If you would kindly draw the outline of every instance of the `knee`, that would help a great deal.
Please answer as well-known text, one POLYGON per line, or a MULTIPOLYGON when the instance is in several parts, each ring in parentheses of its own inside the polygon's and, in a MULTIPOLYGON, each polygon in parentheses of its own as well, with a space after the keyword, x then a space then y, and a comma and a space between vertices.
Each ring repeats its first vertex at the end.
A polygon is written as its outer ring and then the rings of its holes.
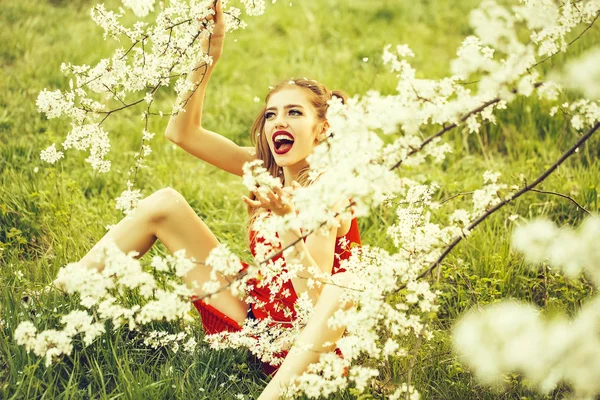
MULTIPOLYGON (((332 278, 336 284, 343 288, 346 288, 352 290, 355 285, 355 282, 357 282, 358 278, 354 273, 350 272, 343 272, 338 274, 333 275, 332 278)), ((346 310, 352 308, 355 304, 351 295, 349 298, 345 298, 345 296, 341 295, 339 300, 339 305, 341 309, 346 310)))
POLYGON ((175 214, 178 210, 187 205, 187 203, 183 196, 173 188, 168 187, 159 190, 155 192, 139 202, 136 212, 142 213, 142 215, 152 222, 158 222, 175 214))
POLYGON ((351 287, 351 286, 357 279, 356 275, 354 273, 345 271, 347 272, 343 272, 332 275, 332 279, 333 283, 342 287, 347 288, 351 287))
POLYGON ((357 279, 356 275, 350 272, 344 272, 333 275, 331 279, 332 284, 326 284, 321 293, 320 299, 322 298, 324 302, 331 303, 334 308, 346 310, 351 308, 355 304, 351 296, 345 296, 344 294, 348 288, 352 291, 354 283, 357 279))

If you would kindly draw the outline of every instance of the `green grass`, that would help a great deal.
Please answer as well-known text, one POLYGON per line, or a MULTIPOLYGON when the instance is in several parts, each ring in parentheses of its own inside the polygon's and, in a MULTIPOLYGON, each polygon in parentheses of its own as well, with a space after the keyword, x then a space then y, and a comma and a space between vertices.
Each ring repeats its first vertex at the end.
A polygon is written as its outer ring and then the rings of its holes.
MULTIPOLYGON (((29 318, 40 327, 56 324, 55 313, 75 307, 75 301, 57 294, 46 294, 23 301, 24 293, 39 290, 51 281, 60 267, 81 257, 120 217, 113 200, 125 187, 124 175, 140 142, 142 126, 137 115, 131 112, 110 122, 113 170, 105 175, 94 173, 84 162, 85 155, 71 151, 54 167, 39 160, 39 151, 64 137, 69 127, 66 121, 47 120, 36 112, 35 100, 40 89, 65 88, 68 83, 59 70, 61 62, 92 64, 111 53, 116 43, 102 41, 102 33, 87 16, 92 1, 4 0, 0 5, 0 60, 2 71, 0 86, 0 310, 0 398, 82 399, 87 398, 193 398, 228 399, 241 392, 256 398, 267 378, 248 361, 245 351, 213 352, 203 344, 193 356, 131 345, 136 339, 121 330, 103 336, 99 341, 49 368, 12 342, 15 325, 29 318)), ((259 107, 252 99, 265 96, 270 86, 285 78, 305 76, 323 81, 330 89, 341 89, 352 95, 372 88, 392 94, 396 82, 381 64, 380 55, 385 44, 408 43, 417 54, 413 62, 421 77, 445 77, 449 63, 463 37, 469 34, 468 11, 479 3, 475 0, 452 2, 434 0, 406 2, 341 0, 277 2, 261 17, 250 20, 248 30, 228 36, 224 54, 212 78, 206 102, 205 125, 244 145, 249 144, 248 130, 259 107)), ((422 346, 412 379, 426 399, 486 399, 547 398, 531 392, 518 377, 509 377, 500 391, 480 386, 450 352, 449 329, 456 317, 469 308, 511 297, 532 302, 550 311, 574 312, 593 290, 585 280, 569 281, 549 269, 532 270, 510 251, 508 240, 512 226, 506 218, 513 213, 529 218, 543 214, 562 224, 578 224, 584 215, 565 199, 530 192, 484 223, 448 257, 440 273, 441 311, 434 323, 439 329, 434 339, 422 346)), ((422 176, 441 184, 440 198, 475 189, 481 184, 481 174, 488 169, 502 171, 505 183, 518 183, 520 173, 532 180, 561 154, 578 136, 561 117, 547 117, 549 105, 519 98, 499 114, 498 124, 485 126, 477 137, 455 129, 446 138, 455 149, 442 166, 425 165, 402 173, 422 176)), ((157 132, 147 167, 138 177, 144 195, 168 185, 180 191, 218 237, 240 255, 249 256, 245 239, 245 208, 238 197, 245 192, 238 179, 192 158, 162 137, 167 120, 154 119, 149 130, 157 132)), ((590 211, 598 211, 599 142, 596 137, 543 184, 543 189, 569 194, 590 211)), ((393 220, 390 210, 378 209, 359 221, 364 242, 394 250, 384 233, 393 220)), ((382 369, 381 385, 389 387, 405 379, 406 362, 394 359, 382 369)), ((599 27, 594 27, 570 50, 576 55, 600 39, 599 27)), ((156 97, 160 109, 169 110, 174 96, 169 91, 156 97)), ((468 196, 454 201, 450 209, 470 200, 468 196)), ((200 341, 203 334, 198 320, 196 333, 200 341)), ((355 398, 350 390, 337 398, 355 398)), ((565 60, 562 55, 552 61, 558 66, 565 60)), ((159 245, 150 253, 165 253, 159 245)), ((444 217, 448 207, 434 217, 444 217)), ((372 397, 382 398, 373 388, 372 397)), ((119 4, 112 0, 106 6, 119 4)))

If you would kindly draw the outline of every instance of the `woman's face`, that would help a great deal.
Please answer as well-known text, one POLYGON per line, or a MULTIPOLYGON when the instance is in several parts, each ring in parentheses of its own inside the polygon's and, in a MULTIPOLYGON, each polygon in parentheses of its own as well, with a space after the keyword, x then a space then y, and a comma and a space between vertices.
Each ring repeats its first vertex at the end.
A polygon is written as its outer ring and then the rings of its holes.
POLYGON ((264 132, 270 149, 276 163, 282 167, 289 167, 301 163, 305 163, 305 160, 312 151, 314 146, 318 144, 316 128, 319 121, 314 108, 307 97, 306 89, 291 86, 278 91, 270 97, 266 107, 264 132))

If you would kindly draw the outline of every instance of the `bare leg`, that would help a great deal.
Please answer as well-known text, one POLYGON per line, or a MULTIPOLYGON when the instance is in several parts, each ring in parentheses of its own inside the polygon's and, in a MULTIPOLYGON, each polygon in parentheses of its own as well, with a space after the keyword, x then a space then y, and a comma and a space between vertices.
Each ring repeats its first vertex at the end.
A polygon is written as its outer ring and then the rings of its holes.
MULTIPOLYGON (((149 250, 157 238, 163 243, 171 253, 181 249, 185 249, 187 257, 192 257, 199 261, 205 261, 211 249, 219 244, 218 240, 206 225, 188 204, 181 194, 169 187, 158 191, 141 201, 135 211, 123 219, 106 234, 80 261, 83 265, 100 270, 104 267, 101 257, 100 248, 109 241, 114 241, 123 252, 137 251, 140 257, 149 250)), ((242 325, 247 315, 247 306, 244 301, 237 298, 228 290, 224 291, 211 298, 210 304, 242 325)), ((206 294, 200 289, 202 284, 210 279, 211 267, 199 264, 183 278, 192 287, 194 283, 198 284, 199 289, 194 289, 198 297, 206 294)), ((225 278, 219 277, 221 285, 225 286, 228 282, 225 278)))
POLYGON ((301 331, 296 340, 298 344, 293 346, 276 374, 261 394, 259 400, 280 399, 279 393, 280 389, 288 385, 292 380, 294 376, 299 376, 307 369, 309 365, 318 361, 321 353, 335 350, 333 345, 323 346, 328 343, 334 343, 342 337, 346 327, 340 327, 333 329, 328 326, 328 320, 335 312, 343 307, 348 308, 350 304, 342 305, 339 299, 354 277, 354 275, 348 272, 334 275, 333 279, 337 286, 327 284, 323 289, 312 314, 305 328, 301 331), (305 350, 309 345, 311 350, 305 350))

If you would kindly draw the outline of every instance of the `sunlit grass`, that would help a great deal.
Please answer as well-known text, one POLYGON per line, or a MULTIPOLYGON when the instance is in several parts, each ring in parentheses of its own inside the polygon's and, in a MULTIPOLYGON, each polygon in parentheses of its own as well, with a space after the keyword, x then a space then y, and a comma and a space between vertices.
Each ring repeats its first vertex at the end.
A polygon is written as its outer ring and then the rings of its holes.
MULTIPOLYGON (((66 121, 48 121, 36 112, 35 101, 39 90, 68 87, 59 69, 61 62, 92 64, 109 55, 117 44, 103 41, 101 32, 87 16, 93 1, 63 1, 5 0, 0 5, 0 62, 3 77, 0 81, 0 277, 0 398, 231 398, 240 392, 256 398, 267 378, 240 351, 213 352, 203 344, 194 355, 134 346, 125 329, 104 335, 100 340, 50 368, 15 344, 10 337, 19 321, 29 319, 42 328, 54 326, 57 314, 75 307, 75 301, 54 292, 25 298, 26 293, 41 290, 64 264, 77 260, 120 218, 112 200, 125 188, 124 176, 140 143, 142 124, 134 111, 110 121, 113 171, 101 176, 84 164, 85 155, 72 151, 54 167, 40 162, 39 151, 64 137, 69 127, 66 121)), ((410 2, 327 0, 321 1, 276 2, 264 16, 251 20, 248 30, 230 35, 207 94, 205 125, 245 145, 249 144, 248 130, 260 106, 252 101, 255 96, 263 98, 270 86, 285 78, 307 76, 353 95, 373 89, 392 94, 396 78, 385 71, 379 58, 385 44, 408 43, 416 54, 413 64, 422 78, 446 76, 449 61, 463 37, 470 33, 467 23, 468 12, 478 1, 447 2, 440 0, 410 2)), ((544 214, 561 223, 578 223, 584 214, 565 199, 530 192, 484 223, 448 257, 440 273, 441 310, 435 323, 440 329, 434 340, 421 348, 412 379, 425 398, 537 398, 517 378, 508 380, 504 395, 480 386, 449 351, 449 329, 457 316, 469 308, 509 297, 530 301, 548 309, 573 311, 592 291, 585 281, 569 281, 549 270, 533 271, 509 250, 510 214, 529 218, 544 214)), ((475 189, 482 183, 481 173, 489 169, 501 171, 504 183, 521 184, 521 173, 530 182, 559 156, 578 137, 562 117, 548 118, 548 106, 529 100, 517 100, 499 115, 498 125, 486 126, 478 135, 468 135, 458 128, 446 137, 455 150, 441 166, 426 165, 413 170, 406 168, 401 172, 441 184, 440 199, 475 189)), ((168 185, 180 191, 221 241, 243 256, 248 256, 245 234, 245 208, 239 198, 245 192, 238 179, 203 163, 176 148, 162 136, 167 120, 152 120, 150 130, 156 132, 147 166, 139 175, 138 185, 146 195, 168 185)), ((545 190, 568 194, 590 211, 598 211, 598 139, 594 139, 542 185, 545 190)), ((385 233, 394 215, 388 210, 376 210, 359 222, 364 242, 394 250, 385 233)), ((388 387, 405 379, 406 361, 393 360, 382 371, 381 386, 388 387)), ((576 54, 600 38, 597 26, 571 49, 576 54)), ((157 96, 157 107, 168 112, 174 97, 168 91, 157 96)), ((440 216, 470 199, 467 194, 440 211, 440 216)), ((350 391, 339 398, 354 398, 350 391)), ((203 337, 197 321, 197 338, 203 337)), ((159 245, 152 252, 165 252, 159 245)), ((563 55, 552 61, 561 64, 563 55)), ((120 4, 112 0, 106 6, 120 4)))

